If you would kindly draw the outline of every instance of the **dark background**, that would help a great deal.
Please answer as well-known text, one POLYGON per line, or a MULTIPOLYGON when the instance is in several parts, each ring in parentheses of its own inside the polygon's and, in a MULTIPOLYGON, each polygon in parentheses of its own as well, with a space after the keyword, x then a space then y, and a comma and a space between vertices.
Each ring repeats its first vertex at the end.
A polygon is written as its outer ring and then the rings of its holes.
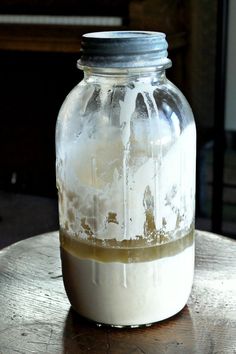
POLYGON ((0 156, 1 162, 0 181, 0 188, 4 190, 52 197, 56 196, 54 165, 54 150, 55 140, 54 136, 56 120, 60 106, 68 93, 77 83, 81 78, 81 74, 76 67, 76 61, 78 54, 15 52, 2 52, 0 59, 1 91, 0 111, 2 123, 0 133, 0 156))
POLYGON ((87 15, 108 16, 128 16, 129 2, 125 0, 114 1, 106 0, 101 0, 99 1, 91 0, 82 1, 74 0, 13 0, 1 0, 0 7, 0 13, 25 14, 34 14, 39 15, 43 14, 48 15, 76 15, 83 16, 87 15))
MULTIPOLYGON (((58 228, 57 201, 55 182, 55 127, 58 111, 66 95, 82 79, 82 74, 76 67, 76 62, 79 57, 79 52, 81 35, 92 30, 108 30, 121 28, 86 26, 0 24, 0 118, 1 122, 0 135, 0 247, 20 239, 58 228)), ((0 6, 0 14, 66 15, 93 16, 122 16, 122 29, 138 29, 164 31, 170 44, 169 55, 173 62, 173 68, 167 71, 167 75, 183 92, 192 106, 196 121, 198 133, 197 191, 197 227, 207 230, 212 230, 212 188, 214 180, 213 167, 213 156, 215 120, 215 94, 217 71, 216 63, 217 53, 217 31, 219 24, 217 17, 219 2, 215 0, 174 0, 112 1, 71 1, 2 0, 0 6)), ((235 220, 236 210, 236 194, 231 185, 236 185, 235 168, 236 164, 235 151, 235 137, 233 132, 221 132, 226 138, 221 148, 227 155, 224 170, 230 182, 222 181, 224 194, 222 226, 217 232, 234 236, 236 232, 235 220)))

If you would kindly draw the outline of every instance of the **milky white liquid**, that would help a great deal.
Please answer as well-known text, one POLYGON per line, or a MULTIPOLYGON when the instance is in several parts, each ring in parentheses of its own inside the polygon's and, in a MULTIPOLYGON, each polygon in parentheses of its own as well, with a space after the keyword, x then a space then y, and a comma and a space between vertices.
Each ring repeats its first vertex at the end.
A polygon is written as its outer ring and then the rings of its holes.
POLYGON ((61 254, 64 284, 70 301, 73 307, 78 313, 87 318, 96 322, 116 326, 135 326, 148 324, 165 319, 179 312, 185 305, 190 293, 193 279, 194 259, 194 242, 190 246, 186 247, 183 251, 174 255, 165 257, 150 261, 126 263, 122 262, 104 262, 89 258, 82 259, 73 252, 61 247, 61 254))

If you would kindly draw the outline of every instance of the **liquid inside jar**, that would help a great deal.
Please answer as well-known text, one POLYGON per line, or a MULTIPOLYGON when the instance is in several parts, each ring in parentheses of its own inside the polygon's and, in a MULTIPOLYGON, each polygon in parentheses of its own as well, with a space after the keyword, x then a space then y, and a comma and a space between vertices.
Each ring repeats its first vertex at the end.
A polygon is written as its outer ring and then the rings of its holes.
POLYGON ((85 241, 70 236, 61 229, 60 235, 61 243, 61 254, 64 284, 71 303, 75 310, 81 315, 98 323, 111 325, 116 327, 145 325, 168 318, 181 310, 184 306, 190 294, 193 276, 194 262, 194 233, 193 229, 178 239, 158 245, 145 245, 145 239, 119 241, 119 248, 116 239, 105 241, 93 239, 85 241))

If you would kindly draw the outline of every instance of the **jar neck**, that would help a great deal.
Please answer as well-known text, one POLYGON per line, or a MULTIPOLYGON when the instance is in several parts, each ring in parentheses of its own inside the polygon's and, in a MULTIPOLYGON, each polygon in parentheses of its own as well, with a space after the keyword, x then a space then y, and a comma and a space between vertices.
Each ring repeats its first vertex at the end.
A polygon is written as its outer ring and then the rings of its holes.
POLYGON ((120 69, 116 68, 102 68, 86 67, 81 68, 84 72, 84 80, 87 82, 92 82, 96 81, 98 83, 107 82, 111 82, 115 80, 118 84, 126 83, 132 81, 138 82, 142 82, 161 83, 166 81, 165 67, 156 67, 134 68, 124 68, 120 69))

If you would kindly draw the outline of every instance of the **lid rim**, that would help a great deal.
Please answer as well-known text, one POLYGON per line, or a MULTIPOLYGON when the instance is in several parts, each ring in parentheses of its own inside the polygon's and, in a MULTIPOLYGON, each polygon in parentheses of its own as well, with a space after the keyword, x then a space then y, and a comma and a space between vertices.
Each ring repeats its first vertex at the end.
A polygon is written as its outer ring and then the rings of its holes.
POLYGON ((129 31, 126 30, 122 31, 108 31, 92 32, 86 33, 82 35, 82 39, 96 40, 108 40, 108 41, 116 39, 120 41, 124 39, 129 40, 136 40, 137 38, 141 39, 142 38, 153 38, 158 36, 160 38, 165 38, 166 36, 167 35, 163 32, 153 31, 141 31, 131 30, 129 31), (104 35, 106 35, 107 34, 106 38, 104 35), (130 34, 130 36, 127 35, 130 34))
POLYGON ((161 32, 145 31, 105 31, 103 32, 95 32, 84 34, 82 38, 81 49, 81 57, 79 62, 81 66, 112 67, 137 67, 141 67, 158 64, 163 59, 167 59, 167 51, 168 45, 165 34, 161 32))

